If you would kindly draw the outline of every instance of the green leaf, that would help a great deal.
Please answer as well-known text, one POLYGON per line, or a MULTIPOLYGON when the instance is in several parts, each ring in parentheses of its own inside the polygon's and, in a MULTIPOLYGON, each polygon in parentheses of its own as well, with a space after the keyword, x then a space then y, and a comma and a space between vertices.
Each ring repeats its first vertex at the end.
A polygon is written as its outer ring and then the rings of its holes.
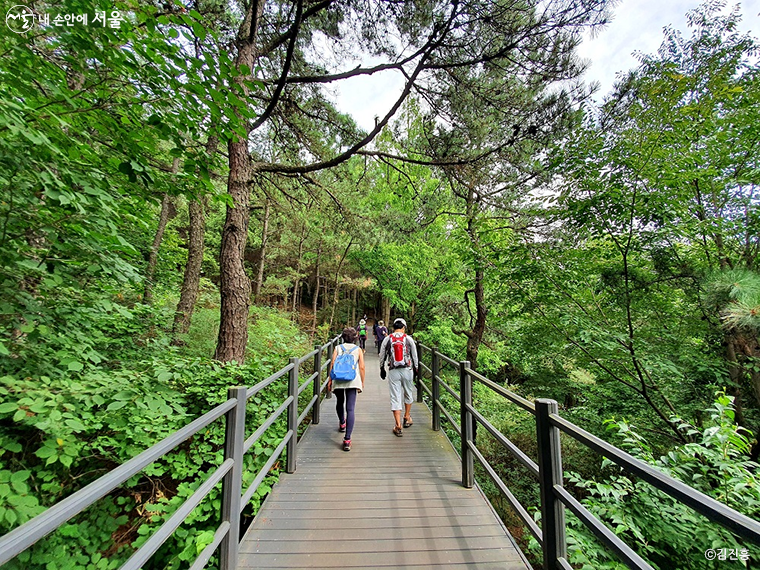
POLYGON ((192 26, 193 31, 200 41, 205 40, 207 33, 206 29, 200 23, 194 22, 192 26))
POLYGON ((173 378, 173 373, 169 371, 163 371, 157 375, 157 380, 160 382, 165 382, 173 378))
POLYGON ((5 519, 9 525, 13 526, 16 522, 18 519, 18 517, 15 511, 11 509, 7 509, 5 513, 5 519))
POLYGON ((52 456, 57 455, 57 450, 46 445, 37 450, 35 453, 36 456, 40 458, 48 458, 52 456))
POLYGON ((65 420, 65 425, 69 427, 75 431, 82 431, 86 430, 86 429, 85 425, 80 422, 76 420, 65 420))

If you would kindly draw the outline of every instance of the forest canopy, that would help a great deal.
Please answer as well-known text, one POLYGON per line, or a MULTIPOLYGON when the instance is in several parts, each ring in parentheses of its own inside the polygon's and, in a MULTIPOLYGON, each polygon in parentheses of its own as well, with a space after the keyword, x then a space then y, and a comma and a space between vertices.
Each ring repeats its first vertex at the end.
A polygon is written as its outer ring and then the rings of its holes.
MULTIPOLYGON (((565 417, 752 518, 760 515, 760 339, 760 74, 757 38, 737 31, 741 9, 709 0, 687 13, 688 33, 666 27, 661 47, 624 71, 601 101, 581 79, 585 63, 575 53, 583 35, 614 17, 615 2, 602 0, 469 0, 430 2, 355 0, 113 2, 66 0, 31 3, 35 25, 25 33, 0 30, 0 532, 6 533, 224 400, 227 386, 263 378, 366 314, 373 320, 404 316, 414 337, 528 398, 557 399, 565 417), (337 107, 332 94, 341 81, 384 73, 403 77, 403 87, 368 132, 337 107), (55 26, 43 15, 119 13, 119 24, 55 26)), ((167 457, 7 566, 11 569, 117 568, 175 509, 219 459, 224 432, 220 426, 196 444, 167 457)), ((576 448, 565 456, 567 477, 582 501, 656 568, 712 568, 702 553, 713 544, 734 545, 735 539, 576 448)), ((210 542, 220 493, 214 492, 145 568, 181 568, 210 542)), ((571 563, 578 568, 621 568, 577 521, 570 520, 571 563)), ((534 428, 497 400, 475 392, 492 422, 535 455, 534 428)), ((278 441, 276 433, 251 456, 249 468, 260 467, 278 441)), ((513 475, 513 492, 522 499, 536 499, 528 477, 513 475)), ((488 461, 511 476, 515 465, 493 449, 488 461)), ((493 501, 515 536, 518 524, 507 506, 493 501)), ((277 475, 272 474, 245 514, 251 517, 277 475)), ((273 402, 257 401, 262 415, 273 402)))

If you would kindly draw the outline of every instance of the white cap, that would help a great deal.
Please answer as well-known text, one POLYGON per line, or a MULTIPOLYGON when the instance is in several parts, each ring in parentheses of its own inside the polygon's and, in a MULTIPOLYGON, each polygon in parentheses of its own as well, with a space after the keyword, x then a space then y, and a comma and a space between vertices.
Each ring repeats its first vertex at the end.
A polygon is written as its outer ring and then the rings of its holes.
POLYGON ((402 318, 396 318, 393 323, 394 327, 398 328, 397 327, 398 322, 399 323, 404 327, 408 326, 407 325, 406 321, 402 318))

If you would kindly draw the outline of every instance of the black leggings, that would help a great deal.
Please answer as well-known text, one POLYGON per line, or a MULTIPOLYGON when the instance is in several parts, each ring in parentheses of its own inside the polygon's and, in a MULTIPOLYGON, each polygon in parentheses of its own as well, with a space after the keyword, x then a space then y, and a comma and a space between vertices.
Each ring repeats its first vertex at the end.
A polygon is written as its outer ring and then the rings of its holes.
POLYGON ((350 441, 355 419, 355 406, 357 394, 357 388, 348 388, 344 389, 338 389, 334 391, 336 398, 336 410, 340 424, 346 423, 346 430, 344 438, 350 441), (344 411, 344 400, 345 402, 345 414, 344 411))
POLYGON ((366 336, 359 336, 359 345, 362 350, 366 349, 365 348, 366 340, 366 336))

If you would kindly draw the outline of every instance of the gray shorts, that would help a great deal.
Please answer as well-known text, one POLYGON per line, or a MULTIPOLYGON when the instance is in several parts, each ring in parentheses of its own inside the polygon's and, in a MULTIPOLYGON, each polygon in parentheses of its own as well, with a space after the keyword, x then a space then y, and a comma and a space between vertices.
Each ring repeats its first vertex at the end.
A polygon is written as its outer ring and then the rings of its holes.
POLYGON ((390 394, 391 408, 392 411, 400 410, 404 409, 403 404, 412 404, 414 400, 413 395, 413 387, 414 383, 413 372, 412 368, 396 368, 388 370, 388 382, 390 394))

